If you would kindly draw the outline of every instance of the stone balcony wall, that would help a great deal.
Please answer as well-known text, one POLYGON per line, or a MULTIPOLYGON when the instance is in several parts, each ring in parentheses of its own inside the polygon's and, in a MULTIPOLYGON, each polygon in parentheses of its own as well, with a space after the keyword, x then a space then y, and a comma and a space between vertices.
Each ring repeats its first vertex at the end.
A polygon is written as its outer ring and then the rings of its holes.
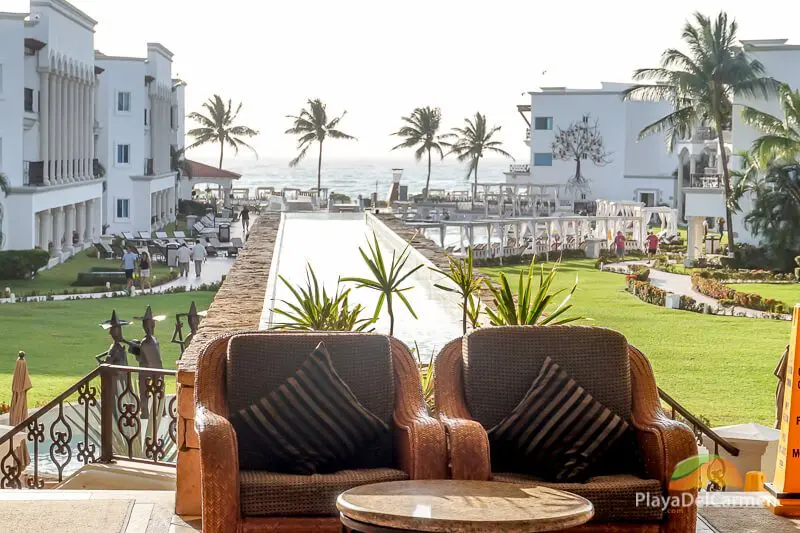
POLYGON ((203 346, 218 334, 235 331, 258 330, 275 242, 280 222, 280 214, 265 213, 259 216, 253 225, 245 245, 223 282, 197 332, 178 363, 178 444, 176 506, 176 513, 182 515, 200 515, 200 488, 199 443, 194 424, 194 382, 197 358, 203 346))

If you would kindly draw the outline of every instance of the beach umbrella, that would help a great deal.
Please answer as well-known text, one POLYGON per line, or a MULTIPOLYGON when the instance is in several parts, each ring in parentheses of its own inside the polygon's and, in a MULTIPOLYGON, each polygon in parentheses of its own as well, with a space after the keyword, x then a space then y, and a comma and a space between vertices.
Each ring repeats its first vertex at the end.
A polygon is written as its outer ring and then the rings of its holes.
MULTIPOLYGON (((12 381, 12 396, 9 417, 9 421, 12 426, 16 426, 25 420, 28 416, 27 393, 32 387, 24 352, 20 351, 16 363, 12 381)), ((24 470, 30 462, 26 441, 19 445, 17 452, 21 465, 20 470, 24 470)))

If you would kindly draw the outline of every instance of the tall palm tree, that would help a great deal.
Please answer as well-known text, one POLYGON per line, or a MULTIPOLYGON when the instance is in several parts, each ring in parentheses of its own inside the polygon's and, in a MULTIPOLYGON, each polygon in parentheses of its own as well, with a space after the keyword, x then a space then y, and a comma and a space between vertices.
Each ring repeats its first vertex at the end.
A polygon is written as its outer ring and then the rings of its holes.
POLYGON ((177 148, 171 144, 170 148, 171 170, 176 171, 180 171, 182 176, 186 176, 190 179, 192 178, 188 163, 185 157, 185 152, 186 148, 177 148))
POLYGON ((634 80, 647 83, 638 84, 625 91, 623 98, 670 102, 674 108, 673 112, 642 129, 639 138, 658 132, 666 132, 669 151, 673 150, 676 140, 687 137, 695 127, 713 126, 717 133, 725 194, 729 253, 733 252, 734 244, 731 208, 732 193, 728 157, 725 151, 722 132, 731 123, 733 98, 768 98, 774 91, 778 82, 766 76, 763 64, 749 57, 737 40, 738 25, 735 20, 729 22, 727 14, 722 12, 713 20, 698 12, 693 15, 694 22, 687 21, 683 29, 682 38, 688 49, 688 53, 672 48, 663 51, 660 67, 641 69, 634 71, 634 80))
POLYGON ((290 163, 290 167, 297 166, 313 143, 317 142, 319 146, 317 176, 317 193, 321 194, 321 175, 322 153, 323 144, 326 138, 353 140, 358 140, 336 128, 347 112, 345 111, 339 116, 329 120, 326 109, 326 105, 319 99, 309 100, 307 102, 307 108, 303 108, 297 116, 287 114, 287 118, 293 119, 293 127, 285 131, 286 134, 298 135, 298 142, 297 146, 299 153, 290 163))
POLYGON ((780 84, 777 92, 783 115, 783 120, 764 112, 751 108, 747 108, 741 113, 745 122, 761 131, 763 135, 755 140, 752 147, 753 153, 763 166, 774 160, 791 160, 800 154, 800 91, 794 91, 786 84, 780 84))
POLYGON ((185 149, 190 149, 209 143, 218 143, 220 147, 219 168, 222 168, 225 144, 229 144, 234 150, 234 154, 238 154, 240 148, 244 147, 249 149, 258 157, 256 150, 241 138, 246 137, 253 137, 259 134, 258 131, 247 126, 235 125, 242 106, 241 101, 234 111, 230 98, 226 103, 216 94, 201 105, 207 113, 191 112, 187 117, 197 122, 200 126, 189 131, 188 135, 196 138, 195 142, 190 145, 185 149))
POLYGON ((477 111, 474 117, 464 119, 465 125, 461 128, 452 128, 451 133, 446 134, 442 137, 456 139, 451 143, 442 143, 451 149, 444 155, 455 154, 459 162, 469 161, 467 177, 474 173, 473 194, 472 193, 473 203, 477 194, 478 172, 479 160, 487 153, 495 153, 513 159, 511 155, 500 147, 503 142, 492 140, 492 136, 500 130, 502 126, 487 126, 486 116, 477 111))
POLYGON ((420 161, 423 154, 427 153, 428 166, 426 184, 423 199, 428 200, 431 170, 431 151, 437 151, 440 157, 444 159, 442 136, 438 134, 441 121, 441 114, 440 109, 427 106, 423 108, 415 108, 411 114, 401 118, 405 125, 392 135, 406 138, 403 142, 392 148, 393 151, 402 148, 417 148, 414 154, 416 161, 420 161))

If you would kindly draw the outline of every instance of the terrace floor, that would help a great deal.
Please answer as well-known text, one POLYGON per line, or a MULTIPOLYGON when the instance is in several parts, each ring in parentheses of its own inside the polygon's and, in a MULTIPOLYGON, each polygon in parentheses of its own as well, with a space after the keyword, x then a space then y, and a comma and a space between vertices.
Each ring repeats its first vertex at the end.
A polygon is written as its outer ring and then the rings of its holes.
MULTIPOLYGON (((94 490, 90 491, 76 490, 0 490, 0 517, 3 513, 3 502, 22 501, 39 502, 40 509, 46 511, 46 502, 70 501, 75 509, 80 508, 82 502, 93 500, 134 500, 127 527, 119 533, 191 533, 202 530, 200 517, 192 516, 181 517, 174 514, 174 491, 150 491, 94 490)), ((704 507, 726 508, 727 512, 736 513, 742 509, 735 506, 762 506, 766 493, 714 493, 700 499, 701 512, 704 507)), ((726 531, 719 531, 709 524, 700 516, 697 523, 696 533, 730 533, 726 531)), ((800 521, 786 519, 787 527, 794 529, 800 527, 800 521)), ((60 533, 64 530, 55 528, 51 530, 41 528, 37 533, 60 533)))

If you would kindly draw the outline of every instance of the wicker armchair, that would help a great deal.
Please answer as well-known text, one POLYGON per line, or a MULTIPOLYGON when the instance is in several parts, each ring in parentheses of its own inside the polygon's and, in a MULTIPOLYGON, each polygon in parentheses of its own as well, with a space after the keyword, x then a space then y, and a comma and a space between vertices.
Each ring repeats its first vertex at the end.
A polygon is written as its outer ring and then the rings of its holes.
POLYGON ((576 530, 584 532, 695 532, 696 523, 695 491, 689 491, 689 505, 678 504, 683 494, 669 491, 668 486, 675 464, 697 453, 697 445, 690 430, 685 425, 667 418, 662 410, 651 366, 643 354, 629 344, 621 334, 607 329, 575 326, 523 327, 514 326, 479 329, 446 345, 435 360, 436 411, 448 435, 450 476, 455 479, 470 479, 545 484, 584 496, 595 504, 595 518, 576 530), (614 457, 604 458, 602 472, 584 483, 548 484, 522 473, 494 470, 486 431, 505 417, 522 398, 548 355, 599 401, 626 418, 635 433, 614 457), (635 502, 637 493, 646 495, 649 505, 635 502), (665 512, 651 506, 670 502, 665 512))
POLYGON ((300 531, 342 532, 335 505, 336 495, 356 485, 402 479, 440 479, 446 476, 446 448, 444 430, 438 421, 428 415, 424 402, 417 367, 407 347, 398 340, 381 335, 353 333, 286 333, 260 332, 219 336, 210 342, 200 355, 196 377, 196 425, 200 442, 203 532, 300 531), (320 341, 326 342, 337 371, 348 384, 361 403, 392 426, 394 432, 382 445, 365 450, 360 464, 336 473, 305 476, 256 471, 240 470, 240 443, 227 415, 255 400, 294 372, 320 341))

